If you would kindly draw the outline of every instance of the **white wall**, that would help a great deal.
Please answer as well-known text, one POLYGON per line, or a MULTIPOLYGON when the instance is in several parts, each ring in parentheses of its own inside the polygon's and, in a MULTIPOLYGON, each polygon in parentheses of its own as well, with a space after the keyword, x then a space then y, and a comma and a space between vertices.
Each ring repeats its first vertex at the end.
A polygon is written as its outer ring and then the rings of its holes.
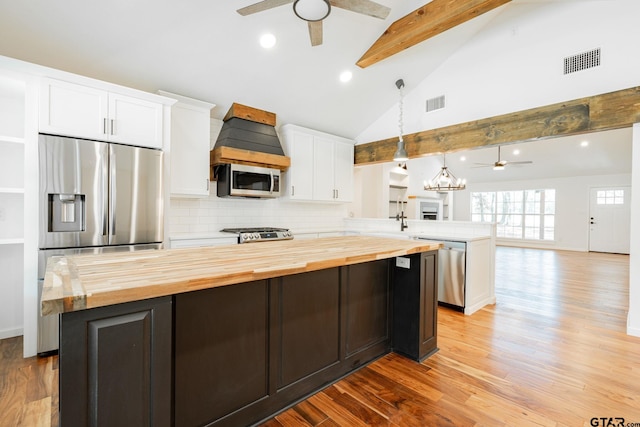
POLYGON ((626 186, 631 185, 631 175, 626 174, 622 175, 570 177, 519 181, 511 181, 487 183, 472 183, 467 185, 467 190, 454 193, 454 219, 463 221, 470 220, 470 200, 471 192, 490 191, 500 191, 534 189, 556 189, 555 242, 534 241, 526 242, 517 242, 517 246, 523 246, 580 251, 588 251, 589 245, 589 225, 590 189, 605 186, 626 186))
POLYGON ((633 148, 632 153, 633 161, 632 184, 631 217, 630 244, 630 276, 629 299, 629 309, 627 329, 628 334, 640 337, 640 123, 636 123, 633 128, 633 148))
MULTIPOLYGON (((640 14, 640 2, 636 0, 596 0, 575 2, 526 2, 509 4, 490 23, 422 82, 406 82, 409 87, 418 86, 404 97, 404 130, 407 135, 416 132, 604 93, 640 85, 640 55, 634 54, 640 34, 637 18, 640 14), (563 58, 599 47, 602 49, 602 66, 566 75, 563 74, 563 58), (446 95, 446 109, 425 113, 425 99, 446 95)), ((391 137, 397 135, 398 108, 397 104, 356 138, 359 144, 391 137)))

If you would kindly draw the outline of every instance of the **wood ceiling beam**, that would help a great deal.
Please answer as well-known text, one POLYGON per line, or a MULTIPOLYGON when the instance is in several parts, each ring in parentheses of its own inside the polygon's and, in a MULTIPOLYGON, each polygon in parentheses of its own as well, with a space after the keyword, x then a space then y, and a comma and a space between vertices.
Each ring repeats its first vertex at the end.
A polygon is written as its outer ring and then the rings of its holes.
POLYGON ((365 68, 430 38, 511 1, 512 0, 432 0, 432 1, 393 23, 356 63, 360 68, 365 68))
MULTIPOLYGON (((415 133, 402 136, 410 159, 430 154, 445 153, 500 144, 553 138, 628 127, 640 121, 640 86, 618 91, 488 118, 415 133)), ((398 137, 355 145, 355 164, 360 165, 392 161, 394 153, 397 147, 398 137)))

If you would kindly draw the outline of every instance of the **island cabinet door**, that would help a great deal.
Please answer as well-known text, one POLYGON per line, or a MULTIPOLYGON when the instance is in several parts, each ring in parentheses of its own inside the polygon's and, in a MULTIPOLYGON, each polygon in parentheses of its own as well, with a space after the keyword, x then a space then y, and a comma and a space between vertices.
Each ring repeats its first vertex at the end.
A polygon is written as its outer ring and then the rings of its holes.
POLYGON ((343 269, 344 279, 344 325, 345 353, 346 362, 351 368, 365 363, 376 357, 389 351, 390 339, 390 281, 389 260, 381 260, 367 263, 350 265, 343 269))
POLYGON ((60 344, 60 427, 89 426, 171 426, 171 365, 172 343, 172 297, 163 297, 154 299, 62 314, 60 344))
POLYGON ((260 404, 268 397, 269 297, 269 286, 267 280, 263 280, 175 295, 175 366, 174 370, 175 404, 175 426, 185 427, 206 425, 227 426, 249 425, 265 416, 260 404))
POLYGON ((281 396, 288 394, 299 396, 301 392, 307 392, 335 377, 335 370, 339 368, 341 354, 340 337, 340 268, 333 268, 282 277, 274 281, 272 295, 276 305, 272 313, 272 321, 275 327, 272 359, 275 363, 276 391, 281 396))
POLYGON ((396 263, 392 270, 392 293, 393 297, 392 346, 394 351, 415 360, 420 361, 437 351, 437 250, 403 257, 405 262, 396 263))

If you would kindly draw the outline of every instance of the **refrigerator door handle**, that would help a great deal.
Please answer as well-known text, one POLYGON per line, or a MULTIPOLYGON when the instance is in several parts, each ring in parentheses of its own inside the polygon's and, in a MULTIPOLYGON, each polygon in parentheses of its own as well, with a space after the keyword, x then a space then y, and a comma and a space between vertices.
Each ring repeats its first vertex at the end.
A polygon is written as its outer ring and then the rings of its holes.
POLYGON ((108 202, 109 229, 108 232, 109 236, 108 238, 109 244, 112 244, 115 239, 116 229, 116 198, 117 192, 116 187, 117 183, 116 181, 117 159, 116 152, 111 145, 109 148, 109 168, 110 172, 109 177, 109 186, 108 191, 109 195, 108 202))

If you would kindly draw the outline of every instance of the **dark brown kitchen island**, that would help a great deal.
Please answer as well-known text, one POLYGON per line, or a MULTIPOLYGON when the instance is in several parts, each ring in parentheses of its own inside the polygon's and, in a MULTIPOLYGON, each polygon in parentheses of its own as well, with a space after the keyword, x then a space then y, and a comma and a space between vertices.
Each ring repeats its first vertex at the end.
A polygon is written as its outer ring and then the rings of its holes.
POLYGON ((392 350, 418 360, 435 352, 437 242, 355 236, 313 240, 273 242, 266 244, 158 251, 154 254, 120 254, 63 258, 49 264, 43 299, 43 311, 62 311, 60 355, 60 418, 62 427, 81 425, 152 425, 156 426, 251 425, 261 421, 392 350), (396 257, 405 258, 399 267, 396 257))

